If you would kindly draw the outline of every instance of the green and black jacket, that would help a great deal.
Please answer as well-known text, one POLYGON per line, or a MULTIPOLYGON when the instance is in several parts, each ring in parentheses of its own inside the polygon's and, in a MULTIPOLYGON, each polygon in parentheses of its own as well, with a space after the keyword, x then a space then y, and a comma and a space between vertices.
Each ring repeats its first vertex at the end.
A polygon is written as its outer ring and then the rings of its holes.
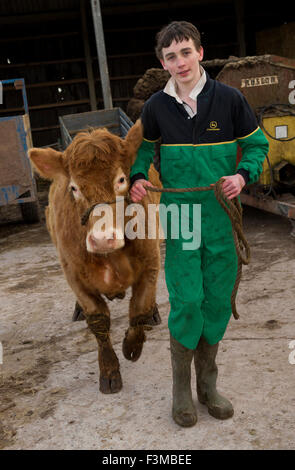
POLYGON ((241 173, 246 182, 251 184, 257 181, 262 170, 262 165, 268 150, 268 143, 257 123, 256 118, 248 103, 239 90, 211 79, 207 73, 207 81, 197 100, 197 113, 193 118, 189 117, 182 104, 178 103, 174 98, 162 91, 156 93, 145 103, 141 117, 144 129, 144 139, 138 151, 137 158, 131 170, 131 185, 139 178, 148 179, 148 170, 155 154, 155 143, 161 138, 160 157, 161 179, 164 187, 186 187, 207 185, 216 182, 220 177, 237 173, 241 173), (237 167, 236 163, 238 144, 242 150, 242 158, 237 167))

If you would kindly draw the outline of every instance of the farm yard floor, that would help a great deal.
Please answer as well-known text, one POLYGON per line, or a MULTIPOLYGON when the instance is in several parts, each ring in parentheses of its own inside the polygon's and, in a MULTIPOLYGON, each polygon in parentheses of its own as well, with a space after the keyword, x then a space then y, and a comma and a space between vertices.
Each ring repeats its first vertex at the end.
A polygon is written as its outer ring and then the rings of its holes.
POLYGON ((252 263, 243 269, 243 276, 238 295, 239 321, 231 320, 218 354, 219 376, 219 389, 232 400, 235 410, 234 418, 226 421, 217 421, 209 415, 205 407, 197 402, 195 390, 195 374, 193 373, 193 395, 198 411, 198 424, 191 428, 180 428, 173 421, 171 415, 171 371, 167 322, 169 307, 163 269, 165 248, 162 244, 162 268, 159 282, 157 299, 163 323, 147 333, 148 337, 139 360, 133 364, 122 357, 121 346, 127 324, 128 299, 109 301, 112 321, 111 335, 115 350, 120 360, 123 383, 122 391, 113 395, 102 395, 98 389, 97 343, 84 322, 71 323, 75 299, 64 278, 44 223, 28 226, 19 221, 19 215, 15 213, 13 223, 0 225, 1 301, 0 341, 3 347, 3 363, 0 367, 0 449, 99 449, 116 450, 147 449, 151 450, 240 449, 294 449, 295 395, 295 366, 289 362, 289 343, 295 339, 295 240, 290 237, 291 226, 285 219, 246 207, 244 213, 245 231, 252 248, 252 263))

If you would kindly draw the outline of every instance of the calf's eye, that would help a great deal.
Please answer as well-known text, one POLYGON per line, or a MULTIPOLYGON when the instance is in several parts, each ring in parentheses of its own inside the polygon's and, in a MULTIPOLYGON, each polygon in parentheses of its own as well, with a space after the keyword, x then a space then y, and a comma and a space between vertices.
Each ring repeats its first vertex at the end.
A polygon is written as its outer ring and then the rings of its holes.
POLYGON ((74 192, 78 191, 76 190, 78 189, 74 186, 71 186, 71 190, 74 192))
POLYGON ((126 178, 122 177, 119 179, 119 183, 124 183, 125 179, 126 178))

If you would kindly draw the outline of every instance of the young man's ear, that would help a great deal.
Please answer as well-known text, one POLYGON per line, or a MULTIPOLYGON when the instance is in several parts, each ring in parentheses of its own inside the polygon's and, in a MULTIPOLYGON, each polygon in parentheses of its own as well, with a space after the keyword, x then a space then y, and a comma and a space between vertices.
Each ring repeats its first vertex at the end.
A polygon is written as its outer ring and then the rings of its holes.
POLYGON ((204 54, 204 50, 202 46, 201 45, 198 51, 200 58, 199 56, 199 61, 202 61, 203 59, 204 54))
POLYGON ((51 148, 33 148, 29 150, 29 157, 38 173, 44 178, 49 179, 54 179, 58 175, 62 174, 67 177, 67 172, 64 164, 63 153, 55 150, 51 148))
POLYGON ((161 64, 164 70, 168 70, 167 69, 165 65, 165 63, 163 59, 160 59, 161 64))

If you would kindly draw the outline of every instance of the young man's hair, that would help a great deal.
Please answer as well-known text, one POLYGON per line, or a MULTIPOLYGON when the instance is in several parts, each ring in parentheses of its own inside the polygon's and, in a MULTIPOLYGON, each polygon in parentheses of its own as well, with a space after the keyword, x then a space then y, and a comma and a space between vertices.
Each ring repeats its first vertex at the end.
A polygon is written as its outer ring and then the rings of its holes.
POLYGON ((194 43, 197 51, 201 46, 201 39, 200 34, 197 28, 191 23, 184 21, 174 21, 169 24, 161 29, 156 36, 156 44, 155 51, 157 56, 159 60, 163 58, 162 49, 170 46, 173 40, 180 42, 184 40, 192 39, 194 43))

